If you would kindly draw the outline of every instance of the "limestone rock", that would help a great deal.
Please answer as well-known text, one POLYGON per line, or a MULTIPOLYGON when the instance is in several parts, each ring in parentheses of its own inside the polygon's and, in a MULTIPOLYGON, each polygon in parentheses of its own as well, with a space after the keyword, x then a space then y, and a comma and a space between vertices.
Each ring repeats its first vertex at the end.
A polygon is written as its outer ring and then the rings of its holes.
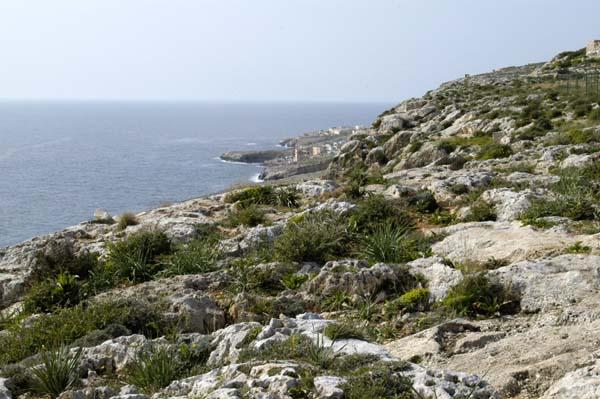
POLYGON ((344 399, 344 392, 338 387, 347 381, 343 378, 334 376, 319 376, 314 378, 314 384, 316 393, 319 395, 319 398, 328 399, 344 399))
POLYGON ((0 399, 12 399, 12 397, 10 391, 6 385, 8 380, 8 379, 0 377, 0 399))
POLYGON ((106 211, 101 209, 96 209, 94 212, 94 220, 97 221, 103 222, 106 221, 111 221, 112 219, 111 215, 106 211))
POLYGON ((403 374, 408 377, 413 381, 413 388, 423 397, 432 397, 440 399, 448 399, 469 397, 487 399, 500 399, 501 397, 497 390, 479 377, 478 376, 466 373, 426 369, 418 365, 411 365, 411 369, 403 374))
POLYGON ((532 190, 527 190, 516 192, 506 188, 486 190, 480 197, 482 200, 495 205, 495 210, 498 222, 512 221, 519 218, 531 205, 530 199, 533 195, 532 190))
POLYGON ((278 235, 283 231, 283 224, 279 223, 271 226, 257 226, 249 229, 245 232, 233 238, 226 240, 220 242, 221 248, 227 255, 234 256, 248 250, 256 247, 262 243, 269 242, 273 242, 278 235))
POLYGON ((413 131, 400 131, 393 136, 387 141, 384 143, 383 147, 384 155, 389 159, 390 159, 398 155, 402 150, 405 147, 409 144, 411 138, 414 133, 413 131))
POLYGON ((600 257, 593 255, 563 255, 548 260, 526 261, 520 262, 489 272, 488 276, 517 292, 521 299, 521 310, 528 312, 537 312, 552 307, 556 307, 577 302, 594 292, 600 288, 600 257))
POLYGON ((318 197, 325 193, 333 191, 340 186, 335 182, 330 180, 311 180, 300 183, 296 185, 296 189, 300 191, 304 195, 311 198, 318 197))
POLYGON ((400 282, 400 277, 398 273, 395 269, 388 265, 380 263, 370 267, 365 262, 347 261, 333 261, 326 264, 321 270, 319 274, 305 285, 305 289, 307 293, 322 295, 327 296, 335 292, 344 292, 351 296, 364 297, 370 297, 381 293, 384 287, 391 287, 400 282))
POLYGON ((524 226, 519 222, 474 222, 461 224, 438 230, 438 232, 447 235, 442 241, 435 243, 432 247, 433 252, 449 258, 453 261, 461 262, 470 261, 483 263, 491 259, 502 260, 513 262, 529 259, 535 259, 546 256, 558 255, 568 247, 578 241, 577 237, 561 232, 549 230, 539 230, 529 226, 524 226))
POLYGON ((367 155, 366 159, 365 161, 367 165, 371 165, 376 164, 384 165, 387 161, 388 160, 383 148, 381 147, 376 147, 372 149, 371 149, 367 155))
POLYGON ((436 355, 442 353, 446 348, 448 343, 452 337, 467 331, 479 331, 480 328, 474 324, 462 319, 456 319, 451 321, 441 324, 412 335, 385 344, 384 347, 389 350, 393 356, 402 360, 410 360, 416 357, 422 357, 436 355))
POLYGON ((431 299, 434 303, 445 298, 452 287, 459 283, 464 278, 460 271, 448 266, 441 256, 435 256, 427 258, 421 258, 408 263, 409 272, 414 275, 422 275, 427 281, 427 287, 429 290, 431 299))
POLYGON ((394 184, 392 184, 382 193, 386 198, 393 199, 403 198, 411 196, 415 194, 416 190, 411 187, 394 184))
POLYGON ((183 332, 189 332, 208 333, 225 327, 225 313, 208 295, 197 292, 191 289, 188 289, 183 291, 175 293, 168 297, 167 300, 170 304, 170 312, 184 319, 185 323, 183 332))
POLYGON ((214 333, 212 344, 216 346, 216 348, 210 355, 208 362, 209 365, 215 365, 235 362, 240 352, 240 345, 249 333, 261 325, 255 322, 250 322, 246 323, 241 323, 232 325, 225 328, 214 333))
POLYGON ((597 362, 592 365, 585 366, 567 374, 551 386, 540 399, 594 399, 600 397, 600 367, 597 362))

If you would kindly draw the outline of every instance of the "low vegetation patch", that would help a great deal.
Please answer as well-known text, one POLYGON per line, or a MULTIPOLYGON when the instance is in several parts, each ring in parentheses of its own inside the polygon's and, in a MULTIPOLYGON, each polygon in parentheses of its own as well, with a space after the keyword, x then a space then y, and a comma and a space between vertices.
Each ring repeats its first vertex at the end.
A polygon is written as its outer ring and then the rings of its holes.
POLYGON ((550 187, 554 195, 553 198, 544 198, 533 200, 532 205, 521 217, 522 221, 527 224, 536 224, 538 219, 549 216, 564 216, 576 221, 589 220, 595 220, 599 213, 600 177, 600 166, 595 163, 581 168, 571 168, 560 171, 560 181, 550 187))
POLYGON ((31 374, 34 376, 33 383, 34 390, 42 394, 49 395, 52 399, 56 398, 62 393, 73 386, 79 379, 78 371, 82 351, 81 348, 72 356, 67 346, 61 346, 54 350, 45 350, 40 353, 41 365, 30 368, 31 374))
MULTIPOLYGON (((107 244, 108 250, 108 259, 104 267, 103 274, 108 280, 114 279, 118 281, 128 281, 131 283, 138 283, 150 280, 159 272, 163 269, 163 265, 161 257, 169 255, 173 252, 173 247, 169 239, 166 234, 160 231, 143 231, 130 235, 127 239, 114 243, 107 244)), ((108 285, 112 283, 107 280, 108 285)))
POLYGON ((501 158, 507 158, 513 154, 511 147, 509 145, 497 144, 490 144, 483 146, 477 155, 475 159, 482 160, 487 160, 501 158))
POLYGON ((231 212, 229 214, 225 224, 228 226, 233 227, 241 226, 252 227, 263 224, 266 224, 268 220, 265 215, 265 212, 258 206, 254 204, 251 204, 244 207, 237 208, 231 212))
POLYGON ((573 245, 568 247, 566 251, 569 254, 587 254, 591 253, 591 248, 588 246, 583 245, 581 241, 579 241, 574 244, 573 245))
POLYGON ((357 339, 367 341, 369 340, 369 336, 365 329, 355 323, 347 322, 338 322, 327 325, 324 331, 324 335, 333 341, 344 339, 357 339))
POLYGON ((385 398, 412 399, 417 397, 412 388, 412 381, 408 378, 401 375, 401 372, 406 370, 407 366, 404 362, 381 362, 355 370, 348 378, 346 383, 340 387, 344 392, 344 397, 348 399, 385 398))
POLYGON ((300 195, 294 188, 290 187, 257 186, 240 191, 228 194, 225 199, 225 202, 230 203, 236 203, 239 208, 246 207, 250 205, 269 205, 291 208, 299 207, 300 195))
POLYGON ((170 276, 190 274, 197 274, 209 272, 215 270, 217 260, 221 258, 222 254, 218 245, 218 241, 215 237, 198 238, 189 243, 179 246, 172 255, 163 260, 164 268, 160 273, 161 276, 170 276))
POLYGON ((407 292, 396 299, 387 303, 384 309, 387 316, 392 316, 396 315, 402 311, 410 312, 423 311, 427 310, 429 306, 430 294, 429 289, 425 288, 416 288, 407 292))
POLYGON ((492 221, 496 221, 497 217, 494 204, 481 200, 477 200, 471 207, 467 215, 463 220, 467 222, 492 221))
POLYGON ((129 226, 133 226, 138 224, 139 222, 136 215, 130 212, 126 212, 119 216, 118 220, 118 224, 117 226, 119 230, 124 230, 129 226))
POLYGON ((51 348, 60 342, 68 344, 87 335, 106 329, 112 325, 119 325, 124 328, 111 329, 121 336, 124 329, 131 333, 139 333, 151 337, 164 335, 173 325, 162 317, 161 305, 152 305, 144 301, 120 300, 85 304, 80 304, 71 308, 61 309, 52 314, 40 315, 26 324, 16 322, 10 325, 4 334, 0 336, 0 365, 14 363, 34 354, 45 348, 51 348))
POLYGON ((500 285, 490 282, 489 279, 482 274, 476 274, 478 275, 468 276, 462 281, 451 289, 448 295, 441 303, 443 307, 460 315, 473 317, 477 316, 492 317, 507 313, 514 313, 518 308, 518 301, 514 295, 500 285))
POLYGON ((363 258, 375 263, 379 262, 388 263, 404 263, 416 259, 425 255, 429 252, 428 240, 419 233, 410 228, 395 227, 390 225, 385 225, 368 234, 363 235, 360 241, 358 255, 363 258))
POLYGON ((275 253, 277 258, 284 261, 303 262, 310 261, 321 263, 344 256, 348 254, 348 245, 351 239, 351 233, 348 227, 348 222, 346 217, 337 213, 329 211, 317 212, 319 213, 306 214, 295 220, 290 221, 275 242, 275 253))

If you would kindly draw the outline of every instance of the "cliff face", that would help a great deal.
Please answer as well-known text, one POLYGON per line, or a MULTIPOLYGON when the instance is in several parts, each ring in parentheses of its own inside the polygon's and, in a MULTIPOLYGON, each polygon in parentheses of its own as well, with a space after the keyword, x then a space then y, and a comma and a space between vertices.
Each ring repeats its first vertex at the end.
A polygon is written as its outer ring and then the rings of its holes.
POLYGON ((73 348, 50 351, 59 359, 76 361, 71 383, 58 389, 69 391, 61 397, 143 397, 276 398, 595 398, 600 387, 596 343, 600 338, 597 304, 600 299, 600 166, 600 88, 590 71, 597 64, 580 51, 564 53, 545 64, 513 67, 450 82, 418 99, 410 99, 385 112, 368 128, 353 132, 328 166, 329 180, 250 187, 115 219, 99 211, 95 220, 0 251, 0 309, 0 398, 20 395, 34 387, 36 378, 29 366, 41 363, 36 354, 59 341, 73 348))

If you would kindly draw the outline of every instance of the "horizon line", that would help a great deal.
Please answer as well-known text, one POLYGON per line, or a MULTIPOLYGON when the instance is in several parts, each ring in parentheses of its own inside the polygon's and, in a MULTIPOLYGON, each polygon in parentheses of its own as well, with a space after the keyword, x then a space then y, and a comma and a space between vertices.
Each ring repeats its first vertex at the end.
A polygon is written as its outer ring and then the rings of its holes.
POLYGON ((0 102, 29 102, 33 103, 37 102, 68 103, 214 103, 247 104, 275 104, 279 103, 286 104, 301 104, 305 103, 316 104, 320 103, 327 104, 383 104, 398 103, 404 100, 346 100, 336 99, 314 100, 275 99, 269 100, 255 99, 257 100, 217 99, 191 99, 131 98, 114 99, 110 98, 0 98, 0 102))

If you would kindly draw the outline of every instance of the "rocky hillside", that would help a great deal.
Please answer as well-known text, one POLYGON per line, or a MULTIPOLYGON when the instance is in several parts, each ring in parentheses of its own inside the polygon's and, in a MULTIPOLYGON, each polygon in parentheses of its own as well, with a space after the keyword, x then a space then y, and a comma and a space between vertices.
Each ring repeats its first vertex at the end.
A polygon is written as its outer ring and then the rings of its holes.
POLYGON ((353 134, 328 167, 329 179, 275 186, 256 186, 193 200, 140 214, 115 217, 99 212, 93 220, 0 251, 0 397, 123 398, 389 398, 598 398, 600 390, 600 364, 596 341, 600 340, 600 225, 597 220, 600 209, 600 95, 593 85, 582 86, 577 74, 596 65, 581 52, 563 53, 546 64, 513 67, 448 83, 418 99, 407 100, 378 117, 371 128, 353 134))

